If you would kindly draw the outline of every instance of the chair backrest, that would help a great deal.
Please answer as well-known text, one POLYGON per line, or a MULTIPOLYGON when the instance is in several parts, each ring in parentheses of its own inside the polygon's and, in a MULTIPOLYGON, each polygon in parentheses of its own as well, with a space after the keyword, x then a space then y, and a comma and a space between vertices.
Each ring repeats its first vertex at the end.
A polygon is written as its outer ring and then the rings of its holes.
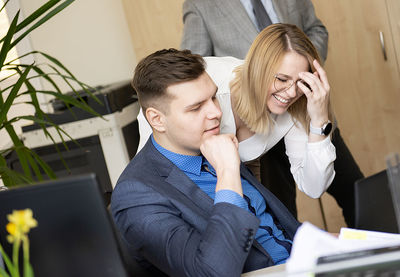
POLYGON ((399 233, 391 194, 388 183, 388 178, 386 169, 371 176, 362 179, 355 182, 355 227, 359 229, 388 232, 393 233, 399 233))

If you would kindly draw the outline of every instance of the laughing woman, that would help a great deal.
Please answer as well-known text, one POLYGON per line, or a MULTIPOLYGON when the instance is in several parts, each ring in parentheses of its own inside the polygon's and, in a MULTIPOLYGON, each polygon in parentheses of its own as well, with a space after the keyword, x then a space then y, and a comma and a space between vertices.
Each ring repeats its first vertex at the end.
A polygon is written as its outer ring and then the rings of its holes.
MULTIPOLYGON (((314 198, 320 197, 330 185, 335 175, 333 163, 336 157, 336 153, 330 137, 333 118, 329 97, 330 88, 326 74, 321 66, 318 54, 312 43, 302 31, 294 25, 286 24, 273 24, 263 30, 255 39, 244 61, 231 57, 206 57, 207 71, 218 87, 217 97, 223 114, 220 127, 222 133, 234 133, 239 141, 239 153, 242 161, 246 162, 255 160, 270 149, 284 137, 286 150, 291 166, 291 172, 300 190, 314 198)), ((149 127, 141 112, 138 116, 142 146, 150 135, 149 127)))

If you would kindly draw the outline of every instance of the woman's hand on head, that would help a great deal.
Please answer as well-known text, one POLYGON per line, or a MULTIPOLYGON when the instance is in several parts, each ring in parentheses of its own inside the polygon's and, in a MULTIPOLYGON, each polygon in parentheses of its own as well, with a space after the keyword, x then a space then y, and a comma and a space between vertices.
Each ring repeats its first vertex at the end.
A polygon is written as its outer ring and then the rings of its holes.
POLYGON ((326 73, 317 60, 314 60, 313 63, 317 71, 313 73, 307 72, 303 72, 299 73, 299 77, 306 83, 307 83, 309 87, 302 83, 303 82, 298 81, 298 86, 303 92, 307 98, 307 110, 311 120, 311 124, 315 127, 320 127, 329 120, 328 113, 329 97, 330 87, 326 73))

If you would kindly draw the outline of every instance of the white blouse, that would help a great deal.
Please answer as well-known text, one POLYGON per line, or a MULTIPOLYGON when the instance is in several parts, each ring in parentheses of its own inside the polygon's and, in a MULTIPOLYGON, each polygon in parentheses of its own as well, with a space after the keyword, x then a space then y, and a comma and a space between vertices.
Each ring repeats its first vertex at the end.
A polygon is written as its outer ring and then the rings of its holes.
MULTIPOLYGON (((265 153, 280 141, 284 137, 286 149, 286 154, 289 158, 291 166, 290 170, 297 184, 298 188, 312 198, 318 198, 328 188, 335 176, 334 163, 336 156, 335 148, 330 140, 330 136, 321 141, 308 143, 308 135, 300 123, 296 124, 290 114, 287 112, 280 115, 273 115, 276 123, 268 135, 256 134, 245 140, 239 142, 239 153, 240 157, 243 162, 253 160, 265 153)), ((217 97, 222 111, 222 117, 220 127, 221 133, 236 133, 236 127, 233 112, 231 106, 229 83, 234 76, 233 69, 237 66, 243 63, 243 61, 232 57, 205 57, 207 65, 206 71, 218 87, 217 97)), ((138 116, 140 139, 138 151, 143 147, 152 131, 149 125, 145 119, 141 111, 138 116)))

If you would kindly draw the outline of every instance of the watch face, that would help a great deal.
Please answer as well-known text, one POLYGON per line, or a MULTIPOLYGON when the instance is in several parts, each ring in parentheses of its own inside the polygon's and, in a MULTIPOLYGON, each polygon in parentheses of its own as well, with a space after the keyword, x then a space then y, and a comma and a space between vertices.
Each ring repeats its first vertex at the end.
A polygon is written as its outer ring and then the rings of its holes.
POLYGON ((329 135, 332 129, 332 123, 330 122, 328 122, 325 127, 323 131, 323 133, 325 136, 329 135))

